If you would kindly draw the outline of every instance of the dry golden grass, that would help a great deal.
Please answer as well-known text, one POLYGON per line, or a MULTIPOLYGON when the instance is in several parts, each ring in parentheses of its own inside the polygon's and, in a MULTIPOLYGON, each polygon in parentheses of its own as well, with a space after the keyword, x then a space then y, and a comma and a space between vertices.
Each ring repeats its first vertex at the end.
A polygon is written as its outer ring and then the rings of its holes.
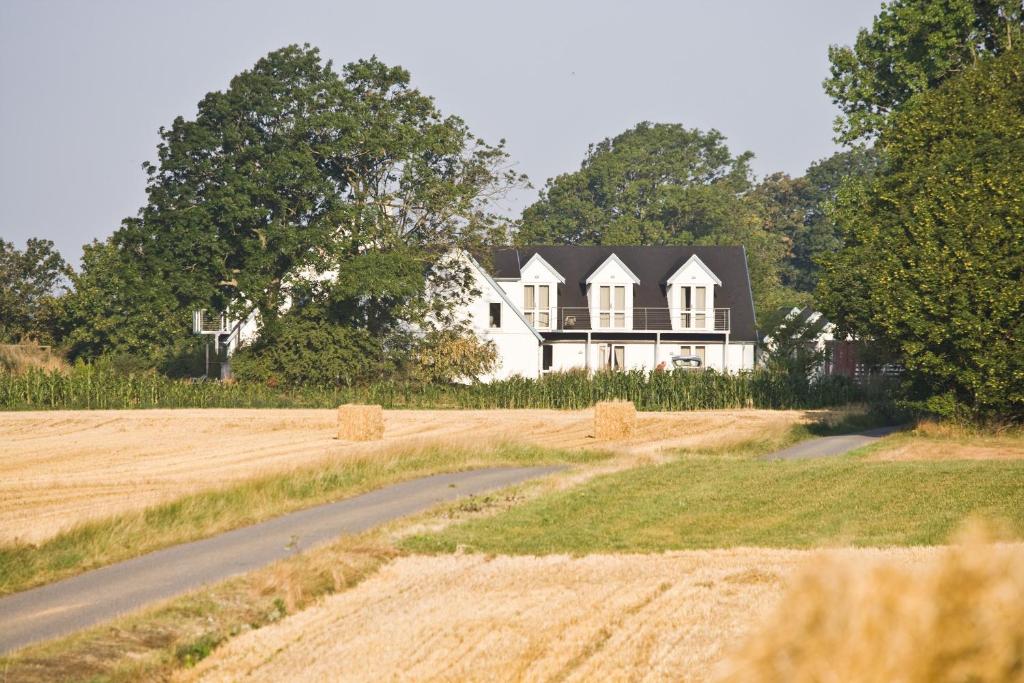
POLYGON ((935 683, 961 681, 1024 682, 1024 551, 1019 544, 988 544, 975 540, 949 548, 927 563, 906 565, 888 558, 866 558, 855 564, 828 556, 801 572, 769 620, 751 636, 743 650, 723 666, 720 680, 807 683, 822 681, 899 681, 903 683, 935 683))
POLYGON ((64 371, 68 369, 66 361, 59 355, 54 353, 49 347, 45 347, 34 344, 0 344, 0 372, 8 372, 14 374, 19 374, 30 369, 39 369, 47 371, 59 370, 64 371))
POLYGON ((382 406, 376 405, 347 404, 339 406, 337 411, 338 419, 338 439, 350 441, 376 441, 383 438, 385 426, 382 406))
POLYGON ((881 461, 960 460, 1009 460, 1024 459, 1024 431, 1018 428, 987 428, 965 427, 945 422, 921 421, 909 432, 887 440, 887 447, 874 450, 866 457, 870 460, 881 461))
POLYGON ((596 404, 594 410, 594 435, 597 440, 619 440, 631 438, 636 433, 637 419, 637 412, 634 405, 631 401, 603 401, 596 404))
MULTIPOLYGON (((151 505, 247 479, 358 456, 436 444, 471 447, 516 442, 561 449, 604 448, 593 436, 592 411, 517 410, 429 411, 384 411, 385 436, 381 441, 356 443, 337 440, 337 417, 334 410, 184 409, 180 410, 0 412, 0 542, 38 542, 76 524, 151 505)), ((634 436, 615 445, 623 460, 653 457, 665 449, 727 446, 757 438, 783 435, 795 424, 818 418, 821 412, 734 410, 640 414, 634 436)))
POLYGON ((184 681, 308 681, 331 680, 362 681, 394 680, 473 681, 705 680, 729 650, 774 608, 784 591, 785 581, 809 561, 827 569, 889 562, 901 567, 931 562, 943 551, 933 548, 905 549, 844 549, 825 552, 751 549, 679 552, 656 555, 615 555, 520 557, 470 555, 401 557, 362 584, 269 627, 246 634, 226 644, 195 669, 178 674, 184 681))

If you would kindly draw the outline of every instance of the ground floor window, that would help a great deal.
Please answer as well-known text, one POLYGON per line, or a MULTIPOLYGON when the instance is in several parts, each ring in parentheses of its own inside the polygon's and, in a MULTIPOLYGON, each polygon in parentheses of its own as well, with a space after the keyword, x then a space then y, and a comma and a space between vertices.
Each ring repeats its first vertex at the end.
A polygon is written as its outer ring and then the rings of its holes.
POLYGON ((493 302, 489 304, 489 328, 501 328, 501 302, 493 302))
POLYGON ((701 367, 704 367, 706 363, 706 346, 702 345, 682 345, 680 348, 681 355, 686 356, 694 356, 700 359, 701 367))
POLYGON ((549 371, 553 364, 553 345, 547 344, 542 346, 542 370, 549 371))
POLYGON ((620 370, 624 368, 625 364, 624 360, 625 352, 625 345, 600 344, 599 347, 599 370, 620 370))

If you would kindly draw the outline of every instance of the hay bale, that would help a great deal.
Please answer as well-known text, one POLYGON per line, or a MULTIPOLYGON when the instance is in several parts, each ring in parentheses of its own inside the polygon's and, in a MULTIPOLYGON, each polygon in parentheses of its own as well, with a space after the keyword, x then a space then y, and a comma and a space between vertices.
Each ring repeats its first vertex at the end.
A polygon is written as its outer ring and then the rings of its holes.
POLYGON ((1024 680, 1021 664, 1024 659, 1024 547, 1020 544, 991 544, 969 539, 965 545, 953 546, 931 560, 916 565, 889 559, 853 562, 848 559, 820 559, 798 576, 774 613, 717 672, 717 681, 901 681, 907 683, 931 683, 935 681, 968 681, 1007 682, 1024 680))
POLYGON ((383 410, 381 405, 345 404, 338 407, 338 429, 337 438, 341 440, 354 441, 364 441, 379 440, 383 438, 384 430, 383 410))
POLYGON ((630 401, 614 401, 597 402, 594 411, 594 435, 597 440, 611 440, 626 439, 632 437, 635 433, 637 421, 637 414, 634 404, 630 401))

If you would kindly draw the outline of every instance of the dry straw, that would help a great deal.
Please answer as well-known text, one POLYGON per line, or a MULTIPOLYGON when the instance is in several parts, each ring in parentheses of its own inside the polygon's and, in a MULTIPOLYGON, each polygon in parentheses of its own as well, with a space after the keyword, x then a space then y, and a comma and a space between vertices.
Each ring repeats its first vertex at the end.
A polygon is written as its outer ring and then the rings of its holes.
POLYGON ((382 439, 384 432, 383 406, 377 405, 345 404, 338 407, 338 439, 349 441, 369 441, 382 439))
POLYGON ((921 564, 899 564, 889 560, 851 564, 848 559, 823 559, 798 577, 774 615, 720 671, 719 681, 899 681, 905 683, 968 681, 1004 682, 1024 680, 1024 548, 1019 544, 988 544, 976 531, 973 538, 921 564))
POLYGON ((634 404, 630 401, 608 401, 597 403, 594 410, 594 430, 595 438, 599 440, 613 440, 624 439, 632 437, 636 431, 637 413, 634 404))

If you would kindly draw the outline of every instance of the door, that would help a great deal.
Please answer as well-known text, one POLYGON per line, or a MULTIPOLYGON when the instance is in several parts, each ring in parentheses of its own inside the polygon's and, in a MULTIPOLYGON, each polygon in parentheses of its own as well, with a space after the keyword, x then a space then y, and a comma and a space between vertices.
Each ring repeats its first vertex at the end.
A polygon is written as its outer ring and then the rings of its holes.
POLYGON ((706 298, 706 287, 694 287, 695 328, 700 329, 706 329, 706 307, 707 303, 706 298))

